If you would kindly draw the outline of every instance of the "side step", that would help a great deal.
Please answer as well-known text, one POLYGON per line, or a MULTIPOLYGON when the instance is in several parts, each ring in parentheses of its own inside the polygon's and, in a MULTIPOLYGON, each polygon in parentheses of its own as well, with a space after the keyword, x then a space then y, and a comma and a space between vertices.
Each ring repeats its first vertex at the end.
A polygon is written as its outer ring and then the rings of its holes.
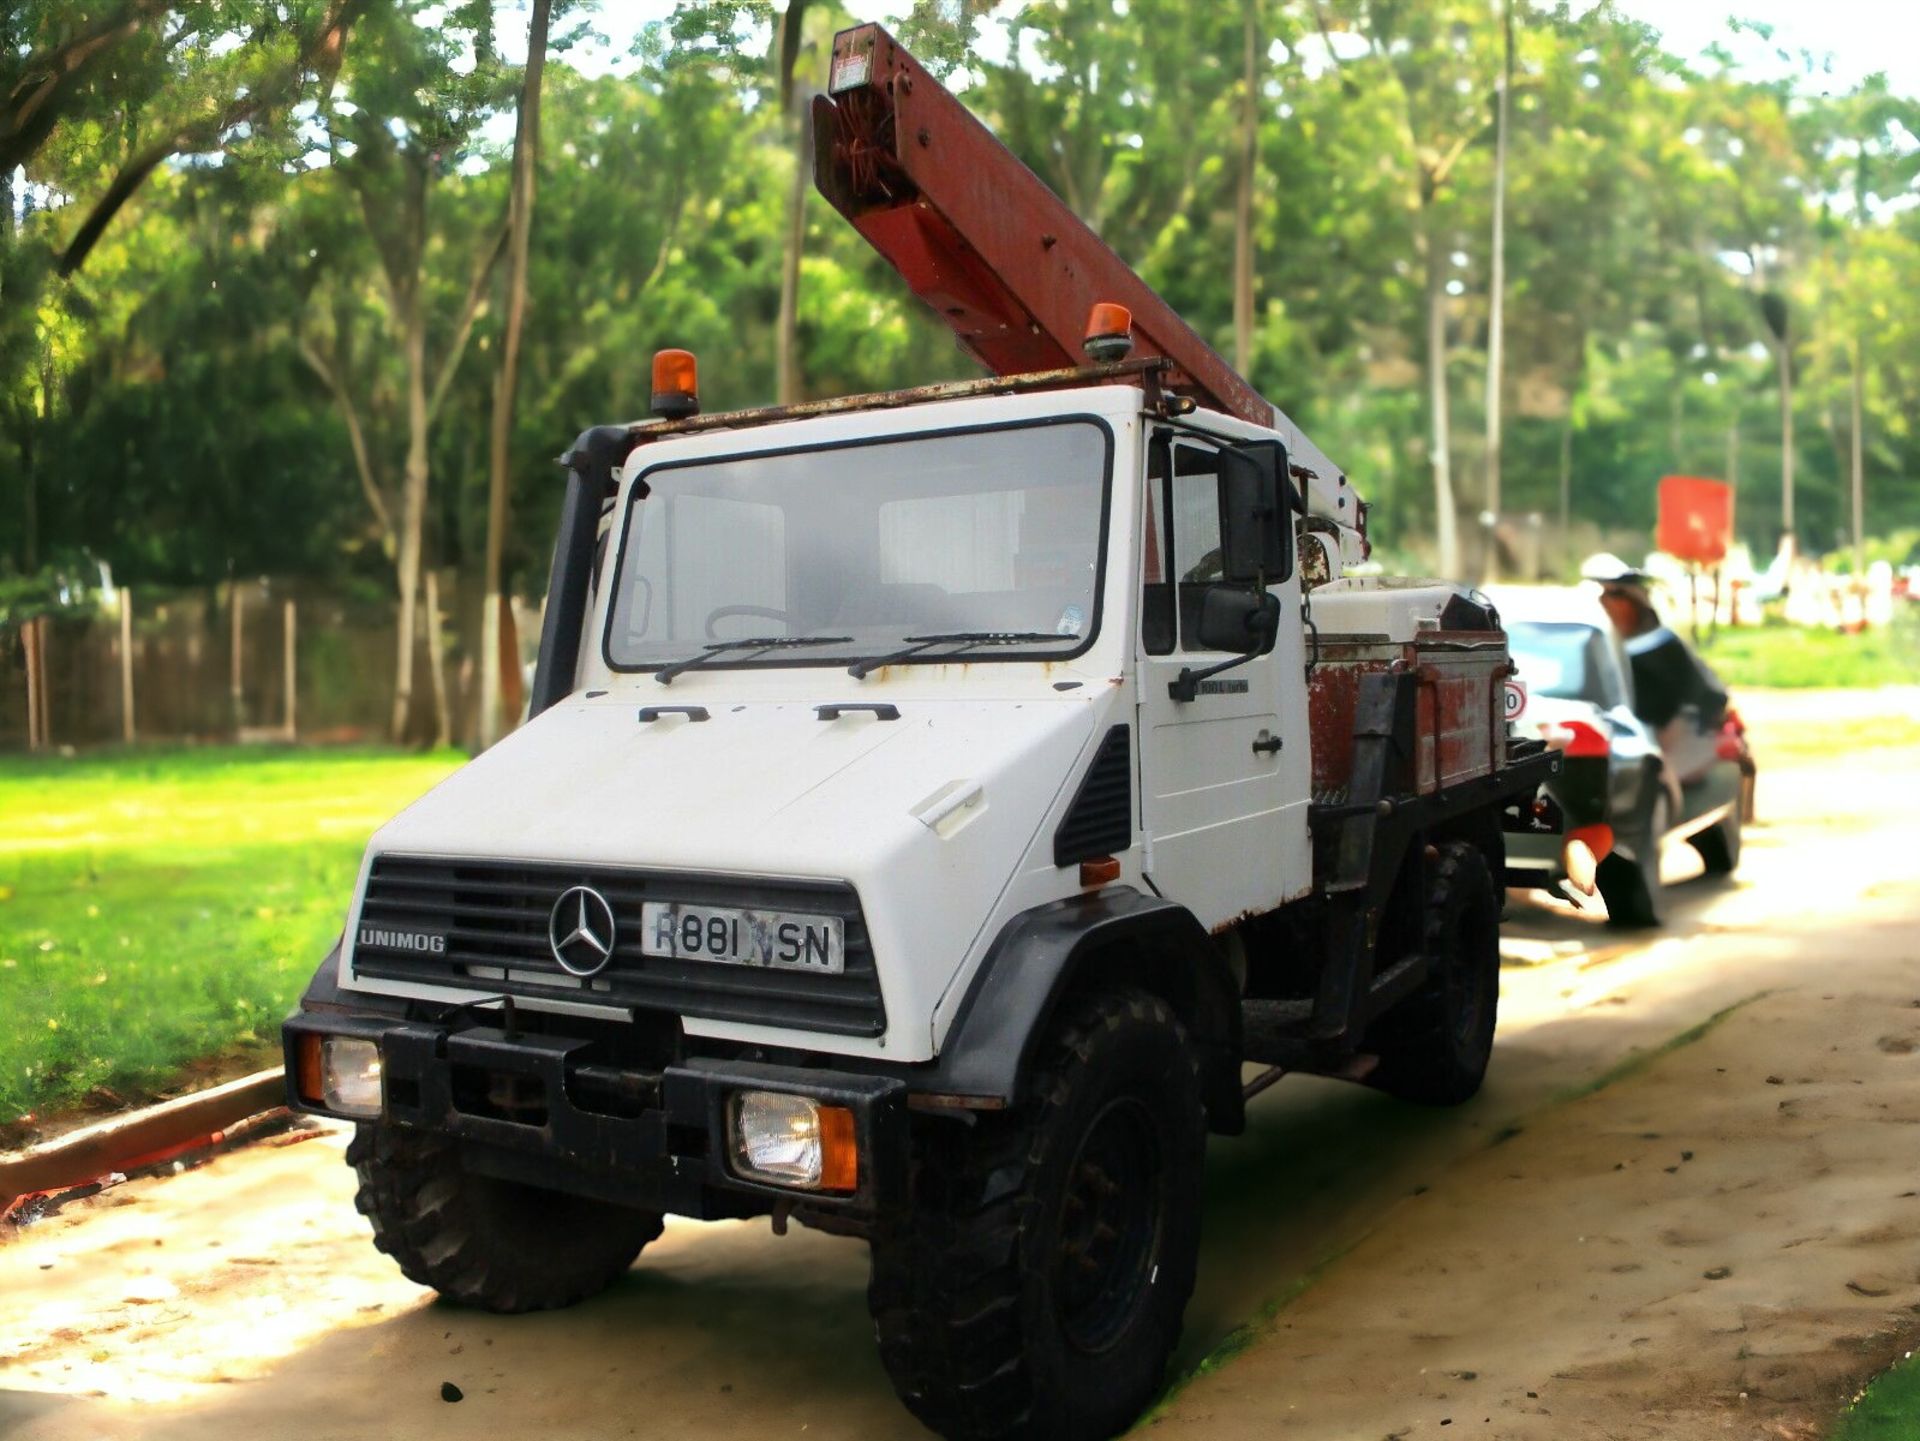
MULTIPOLYGON (((1242 1000, 1242 1054, 1248 1061, 1328 1074, 1352 1053, 1344 1039, 1311 1036, 1315 1000, 1304 998, 1251 998, 1242 1000)), ((1360 1013, 1364 1021, 1380 1014, 1410 995, 1425 979, 1429 970, 1428 956, 1418 953, 1402 957, 1368 982, 1360 1013)))

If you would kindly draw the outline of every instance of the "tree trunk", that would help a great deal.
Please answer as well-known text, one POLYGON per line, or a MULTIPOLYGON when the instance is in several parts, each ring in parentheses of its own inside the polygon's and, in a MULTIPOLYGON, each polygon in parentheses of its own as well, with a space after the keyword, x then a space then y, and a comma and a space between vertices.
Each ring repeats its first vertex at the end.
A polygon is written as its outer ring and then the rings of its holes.
POLYGON ((1444 271, 1445 249, 1434 232, 1435 224, 1430 200, 1424 198, 1420 216, 1426 272, 1427 364, 1431 420, 1430 455, 1433 476, 1438 575, 1453 579, 1460 569, 1457 519, 1450 461, 1450 416, 1448 390, 1444 271))
POLYGON ((802 387, 798 350, 798 295, 805 236, 805 205, 811 177, 810 104, 801 88, 793 84, 803 37, 804 18, 809 0, 789 0, 776 32, 776 97, 784 123, 788 126, 794 166, 787 197, 776 342, 776 402, 785 406, 800 400, 802 387))
POLYGON ((1850 459, 1851 499, 1855 575, 1863 582, 1865 577, 1864 523, 1863 424, 1863 393, 1862 349, 1857 334, 1851 347, 1851 454, 1850 459))
MULTIPOLYGON (((1509 96, 1513 59, 1513 25, 1511 0, 1502 4, 1503 64, 1497 90, 1495 161, 1491 247, 1490 297, 1486 392, 1486 477, 1485 508, 1496 528, 1502 507, 1502 406, 1505 266, 1504 213, 1505 209, 1509 96)), ((1488 581, 1496 579, 1498 550, 1490 528, 1483 565, 1483 578, 1488 581)))
POLYGON ((1677 374, 1669 397, 1669 444, 1671 473, 1686 473, 1687 469, 1684 458, 1685 413, 1684 408, 1684 374, 1677 374))
POLYGON ((552 0, 534 0, 512 167, 508 254, 508 290, 503 341, 495 388, 490 430, 489 497, 481 619, 478 738, 481 749, 493 745, 505 728, 500 703, 499 611, 503 580, 503 553, 508 503, 512 423, 528 284, 530 228, 535 192, 541 86, 552 0))
POLYGON ((1235 214, 1234 329, 1234 366, 1243 377, 1249 374, 1252 365, 1254 313, 1253 198, 1258 160, 1258 127, 1257 57, 1259 49, 1258 0, 1243 0, 1244 20, 1244 51, 1242 139, 1235 214))
POLYGON ((1574 427, 1573 416, 1570 409, 1563 429, 1560 442, 1558 483, 1560 549, 1564 565, 1571 569, 1573 559, 1570 524, 1571 518, 1572 457, 1574 427))
POLYGON ((36 429, 30 415, 18 428, 16 438, 21 470, 22 488, 22 571, 30 575, 38 570, 38 503, 35 447, 36 429))
POLYGON ((430 565, 424 569, 423 581, 426 636, 429 660, 429 673, 434 707, 436 747, 444 748, 451 743, 451 722, 446 681, 443 618, 439 600, 437 567, 430 565))
POLYGON ((404 472, 397 570, 397 650, 393 708, 390 723, 390 737, 396 744, 404 741, 411 707, 423 525, 428 478, 428 416, 423 301, 417 281, 408 295, 403 348, 407 371, 408 447, 404 472))
POLYGON ((790 121, 794 165, 787 198, 777 330, 776 363, 776 401, 784 406, 802 399, 797 330, 797 306, 805 232, 805 204, 810 181, 811 164, 808 117, 796 104, 790 121))
POLYGON ((1794 441, 1792 397, 1791 360, 1788 340, 1783 334, 1776 343, 1781 435, 1781 479, 1782 491, 1781 530, 1784 537, 1792 539, 1794 531, 1794 441))

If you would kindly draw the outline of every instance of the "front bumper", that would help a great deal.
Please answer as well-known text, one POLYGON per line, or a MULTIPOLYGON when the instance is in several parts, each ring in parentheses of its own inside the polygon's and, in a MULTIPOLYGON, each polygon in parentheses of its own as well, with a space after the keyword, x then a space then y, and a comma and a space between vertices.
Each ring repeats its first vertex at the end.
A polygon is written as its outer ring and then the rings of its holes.
POLYGON ((784 1204, 808 1218, 840 1218, 855 1227, 880 1215, 904 1194, 907 1163, 906 1085, 900 1079, 736 1060, 693 1059, 654 1072, 592 1063, 590 1042, 561 1036, 367 1016, 297 1013, 282 1027, 290 1109, 346 1120, 300 1096, 298 1050, 303 1035, 334 1035, 372 1039, 382 1054, 382 1123, 457 1139, 469 1170, 699 1220, 763 1215, 784 1204), (728 1102, 742 1088, 804 1095, 852 1111, 860 1160, 856 1190, 836 1194, 774 1185, 737 1175, 729 1166, 728 1102))

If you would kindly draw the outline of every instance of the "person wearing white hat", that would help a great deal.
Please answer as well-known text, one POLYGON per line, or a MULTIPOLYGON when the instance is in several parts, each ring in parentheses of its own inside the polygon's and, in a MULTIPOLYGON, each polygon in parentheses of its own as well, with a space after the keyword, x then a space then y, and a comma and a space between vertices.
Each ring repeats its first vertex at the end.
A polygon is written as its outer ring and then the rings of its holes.
POLYGON ((1632 670, 1635 714, 1655 731, 1673 773, 1684 783, 1705 771, 1715 758, 1715 740, 1727 708, 1727 692, 1717 677, 1677 634, 1663 624, 1650 598, 1646 574, 1609 553, 1591 556, 1582 567, 1582 576, 1600 585, 1600 603, 1620 637, 1632 670))

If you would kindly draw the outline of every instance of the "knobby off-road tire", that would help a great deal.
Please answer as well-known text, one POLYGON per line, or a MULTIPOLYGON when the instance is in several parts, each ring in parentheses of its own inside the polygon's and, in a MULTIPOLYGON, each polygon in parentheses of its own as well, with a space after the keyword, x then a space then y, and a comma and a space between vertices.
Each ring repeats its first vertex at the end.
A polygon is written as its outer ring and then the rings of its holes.
POLYGON ((1660 845, 1668 827, 1671 808, 1664 790, 1656 794, 1649 805, 1645 828, 1633 839, 1634 856, 1615 851, 1603 859, 1596 873, 1596 883, 1607 908, 1608 924, 1618 928, 1654 928, 1663 924, 1666 910, 1665 891, 1660 876, 1660 845))
POLYGON ((874 1241, 869 1299, 882 1359, 904 1404, 929 1427, 956 1441, 1008 1437, 1095 1441, 1123 1430, 1159 1391, 1194 1281, 1200 1226, 1206 1117, 1188 1036, 1168 1006, 1155 996, 1128 990, 1077 1001, 1053 1030, 1034 1080, 1034 1100, 1013 1115, 982 1116, 976 1126, 929 1121, 917 1135, 912 1204, 899 1225, 874 1241))
POLYGON ((1427 1105, 1457 1105, 1479 1092, 1490 1060, 1497 1019, 1499 984, 1499 921, 1502 899, 1483 851, 1468 842, 1442 843, 1429 875, 1423 950, 1431 959, 1430 973, 1419 989, 1388 1014, 1376 1034, 1380 1063, 1369 1081, 1400 1099, 1427 1105))
POLYGON ((642 1248, 662 1232, 660 1215, 462 1171, 454 1144, 444 1138, 373 1124, 360 1124, 346 1154, 359 1179, 355 1206, 371 1223, 376 1247, 392 1257, 407 1277, 452 1301, 504 1314, 568 1306, 606 1288, 627 1270, 642 1248))
POLYGON ((1738 868, 1742 842, 1741 803, 1736 802, 1720 822, 1689 837, 1689 842, 1701 859, 1705 873, 1710 876, 1729 876, 1738 868))

